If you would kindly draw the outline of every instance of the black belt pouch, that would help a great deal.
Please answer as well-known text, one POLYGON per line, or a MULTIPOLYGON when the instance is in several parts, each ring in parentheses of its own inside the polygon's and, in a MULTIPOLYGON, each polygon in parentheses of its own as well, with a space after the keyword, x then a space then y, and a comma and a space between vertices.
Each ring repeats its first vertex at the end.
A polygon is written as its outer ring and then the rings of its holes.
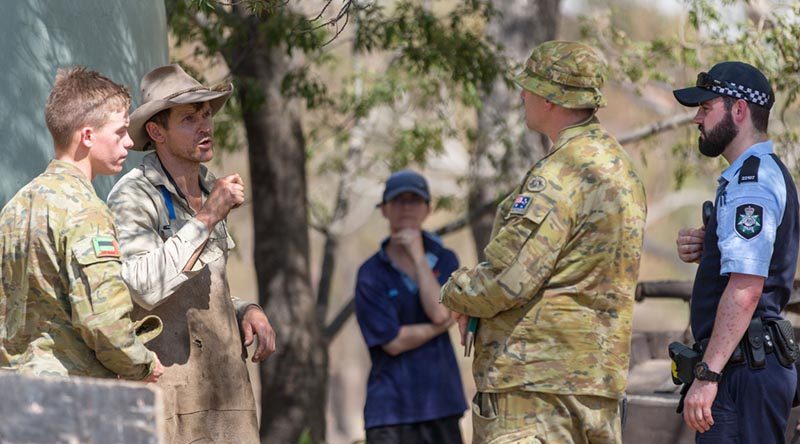
POLYGON ((760 369, 765 367, 766 363, 766 357, 764 328, 760 318, 753 318, 750 323, 746 333, 747 341, 745 341, 751 369, 760 369))

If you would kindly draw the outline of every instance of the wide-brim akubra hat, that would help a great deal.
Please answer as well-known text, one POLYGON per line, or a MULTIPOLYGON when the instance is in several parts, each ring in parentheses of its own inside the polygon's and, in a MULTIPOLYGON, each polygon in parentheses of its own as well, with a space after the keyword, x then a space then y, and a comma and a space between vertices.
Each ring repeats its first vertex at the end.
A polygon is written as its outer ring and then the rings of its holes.
POLYGON ((232 84, 228 83, 209 88, 203 85, 188 74, 178 64, 172 64, 154 69, 144 76, 140 84, 142 101, 141 105, 131 113, 128 132, 135 143, 131 150, 142 151, 148 149, 151 141, 144 127, 146 122, 156 114, 163 110, 179 105, 189 104, 201 102, 209 102, 212 110, 212 115, 217 113, 224 105, 234 90, 232 84))

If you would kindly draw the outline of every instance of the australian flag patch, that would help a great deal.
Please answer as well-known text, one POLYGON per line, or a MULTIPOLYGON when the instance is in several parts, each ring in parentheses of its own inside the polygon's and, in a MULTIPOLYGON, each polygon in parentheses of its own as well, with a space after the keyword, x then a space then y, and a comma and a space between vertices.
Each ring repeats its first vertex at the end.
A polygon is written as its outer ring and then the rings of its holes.
POLYGON ((510 213, 513 214, 524 214, 529 206, 531 201, 531 197, 523 195, 518 195, 515 200, 511 208, 510 213))

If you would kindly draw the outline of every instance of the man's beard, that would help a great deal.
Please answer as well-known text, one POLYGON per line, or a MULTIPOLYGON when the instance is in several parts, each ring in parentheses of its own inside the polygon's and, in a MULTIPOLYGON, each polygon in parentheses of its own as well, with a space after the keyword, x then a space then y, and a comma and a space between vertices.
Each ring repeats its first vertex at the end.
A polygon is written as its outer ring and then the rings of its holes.
POLYGON ((727 111, 725 117, 714 128, 706 133, 701 125, 700 132, 705 134, 705 137, 699 137, 699 151, 704 155, 710 157, 716 157, 720 155, 738 134, 738 129, 733 121, 731 112, 727 111))

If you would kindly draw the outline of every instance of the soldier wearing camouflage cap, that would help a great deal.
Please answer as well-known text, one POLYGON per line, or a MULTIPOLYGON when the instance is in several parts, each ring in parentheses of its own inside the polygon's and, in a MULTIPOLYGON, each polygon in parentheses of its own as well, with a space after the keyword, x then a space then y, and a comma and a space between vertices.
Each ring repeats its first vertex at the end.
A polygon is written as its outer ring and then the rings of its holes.
POLYGON ((606 104, 601 91, 607 66, 599 52, 582 43, 551 41, 534 48, 524 70, 514 79, 521 88, 527 127, 547 135, 554 144, 547 155, 533 166, 517 188, 499 205, 490 242, 484 250, 486 262, 456 271, 442 289, 441 302, 458 314, 462 332, 468 316, 478 318, 473 369, 477 390, 473 406, 474 443, 564 442, 621 443, 621 425, 617 407, 626 385, 634 298, 646 213, 645 190, 626 152, 595 118, 596 109, 606 104))
POLYGON ((54 140, 55 157, 44 172, 22 188, 6 205, 0 215, 0 368, 38 376, 69 376, 114 377, 155 382, 164 370, 155 354, 146 348, 136 332, 152 325, 155 335, 160 329, 160 321, 154 316, 133 324, 130 317, 133 302, 120 274, 121 262, 113 219, 107 207, 97 196, 91 182, 95 176, 118 174, 133 142, 127 133, 130 98, 126 89, 97 73, 83 68, 59 70, 45 109, 45 120, 54 140))

